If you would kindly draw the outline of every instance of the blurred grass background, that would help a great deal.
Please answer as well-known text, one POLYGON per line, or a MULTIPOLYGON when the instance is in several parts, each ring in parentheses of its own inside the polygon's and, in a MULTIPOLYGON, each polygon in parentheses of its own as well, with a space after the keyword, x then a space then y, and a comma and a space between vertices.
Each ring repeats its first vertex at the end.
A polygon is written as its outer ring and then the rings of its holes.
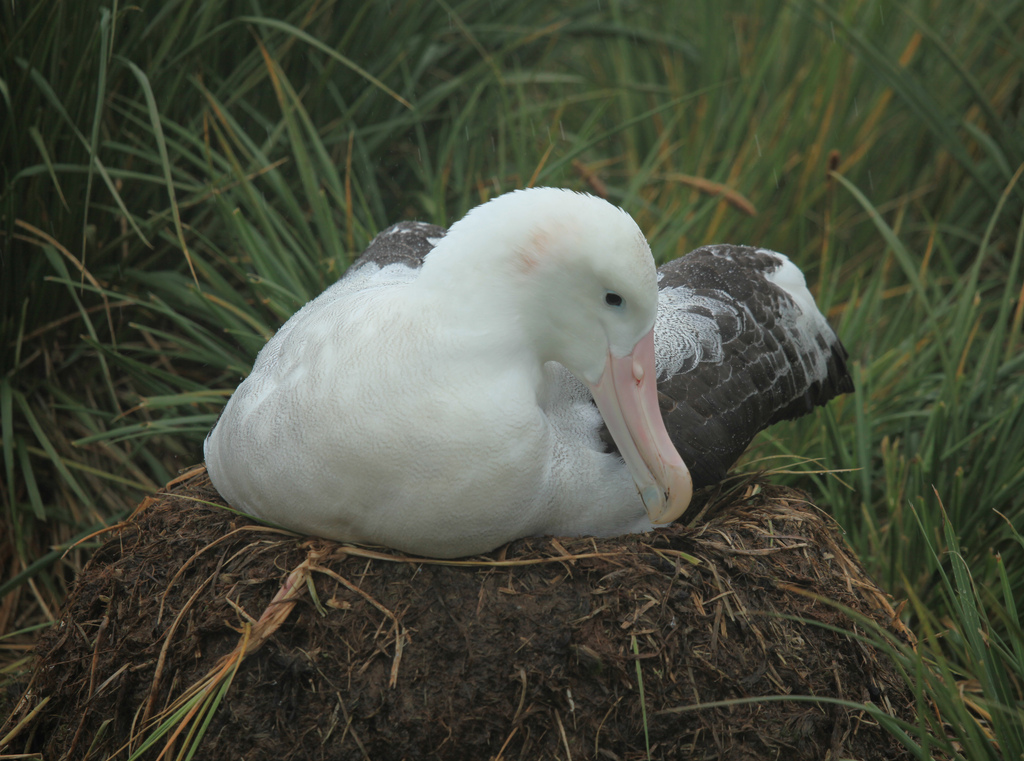
POLYGON ((923 758, 1020 758, 1024 753, 1024 593, 1024 273, 1024 4, 1018 0, 770 0, 680 3, 399 0, 359 4, 328 0, 174 0, 130 5, 112 0, 3 1, 0 8, 0 413, 3 440, 0 503, 0 685, 13 691, 38 631, 50 623, 94 544, 73 542, 117 520, 180 469, 201 460, 201 440, 263 343, 292 312, 338 277, 378 230, 404 217, 449 224, 482 200, 521 186, 558 185, 599 193, 632 212, 662 261, 709 242, 751 243, 783 251, 799 263, 850 352, 857 391, 813 416, 765 432, 746 459, 748 467, 774 467, 832 512, 871 573, 906 606, 904 614, 923 639, 917 653, 891 644, 921 702, 919 725, 890 728, 923 758))

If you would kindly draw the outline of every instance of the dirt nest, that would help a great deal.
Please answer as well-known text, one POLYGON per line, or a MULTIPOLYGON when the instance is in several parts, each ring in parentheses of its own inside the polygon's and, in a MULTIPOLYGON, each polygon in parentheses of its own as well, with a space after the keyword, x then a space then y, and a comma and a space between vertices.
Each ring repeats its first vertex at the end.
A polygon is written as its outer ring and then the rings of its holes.
POLYGON ((226 509, 201 469, 176 480, 157 498, 149 498, 90 560, 56 625, 42 640, 32 678, 0 736, 12 734, 3 753, 41 753, 46 759, 123 758, 151 743, 142 758, 183 758, 205 726, 194 758, 253 759, 648 759, 673 759, 899 759, 905 754, 871 712, 912 719, 912 698, 884 654, 863 642, 864 628, 828 601, 841 604, 909 642, 887 599, 845 548, 832 522, 795 490, 751 482, 711 501, 701 525, 608 540, 534 538, 467 561, 432 561, 310 538, 260 526, 226 509))

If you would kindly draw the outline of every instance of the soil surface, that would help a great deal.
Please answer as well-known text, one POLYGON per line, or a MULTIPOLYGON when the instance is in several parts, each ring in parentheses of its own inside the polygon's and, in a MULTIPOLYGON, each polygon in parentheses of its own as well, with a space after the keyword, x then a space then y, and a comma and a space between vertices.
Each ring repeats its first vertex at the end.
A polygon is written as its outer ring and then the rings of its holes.
POLYGON ((151 741, 143 758, 175 758, 197 743, 196 759, 474 759, 837 759, 888 760, 908 757, 872 715, 873 710, 912 721, 912 699, 886 656, 861 640, 867 630, 834 605, 846 606, 903 641, 910 639, 887 600, 844 546, 833 523, 795 490, 751 482, 711 500, 700 525, 613 539, 530 538, 467 561, 434 561, 295 535, 257 524, 226 509, 201 469, 171 483, 166 493, 147 499, 92 558, 55 626, 42 640, 34 673, 0 737, 17 728, 4 753, 41 753, 45 759, 125 758, 151 741))

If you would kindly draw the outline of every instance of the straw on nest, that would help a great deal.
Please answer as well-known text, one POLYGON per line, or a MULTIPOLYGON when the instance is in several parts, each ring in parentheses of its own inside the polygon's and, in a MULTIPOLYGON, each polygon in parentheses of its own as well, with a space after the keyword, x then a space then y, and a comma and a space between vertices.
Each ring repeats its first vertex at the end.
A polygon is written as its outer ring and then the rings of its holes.
POLYGON ((264 759, 632 759, 901 758, 904 752, 864 709, 822 700, 749 700, 766 696, 814 696, 873 706, 895 717, 911 718, 911 698, 887 659, 857 635, 863 630, 829 600, 873 619, 896 636, 909 638, 886 598, 844 546, 831 522, 792 489, 754 484, 712 508, 705 524, 612 539, 529 538, 469 561, 432 561, 294 535, 263 526, 225 509, 203 470, 178 478, 160 498, 149 498, 91 560, 56 625, 43 640, 30 684, 0 736, 11 735, 6 752, 42 753, 46 759, 124 757, 151 742, 143 757, 179 758, 198 746, 197 758, 264 759))

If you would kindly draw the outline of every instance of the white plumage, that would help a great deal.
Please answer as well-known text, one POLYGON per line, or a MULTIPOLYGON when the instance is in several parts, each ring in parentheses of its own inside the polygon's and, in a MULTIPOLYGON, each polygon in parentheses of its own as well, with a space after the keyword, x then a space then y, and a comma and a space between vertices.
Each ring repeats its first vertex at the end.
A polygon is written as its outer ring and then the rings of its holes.
POLYGON ((689 473, 669 440, 656 404, 653 329, 657 307, 657 273, 645 238, 628 214, 597 198, 552 188, 509 193, 477 208, 449 230, 417 270, 401 264, 361 267, 299 310, 266 345, 205 443, 206 462, 214 485, 233 507, 295 530, 341 540, 384 545, 428 556, 451 557, 486 551, 512 539, 535 534, 617 534, 643 531, 678 516, 690 501, 689 473), (622 455, 607 452, 599 434, 603 416, 622 455))
POLYGON ((509 193, 473 210, 450 229, 403 221, 382 232, 343 278, 295 314, 266 345, 205 443, 206 460, 213 483, 233 507, 301 532, 444 558, 482 552, 516 538, 537 534, 608 535, 646 531, 683 513, 695 487, 719 482, 761 428, 805 413, 852 388, 844 348, 817 308, 799 269, 783 255, 757 247, 710 245, 655 269, 647 242, 629 215, 601 199, 563 190, 543 188, 509 193))

